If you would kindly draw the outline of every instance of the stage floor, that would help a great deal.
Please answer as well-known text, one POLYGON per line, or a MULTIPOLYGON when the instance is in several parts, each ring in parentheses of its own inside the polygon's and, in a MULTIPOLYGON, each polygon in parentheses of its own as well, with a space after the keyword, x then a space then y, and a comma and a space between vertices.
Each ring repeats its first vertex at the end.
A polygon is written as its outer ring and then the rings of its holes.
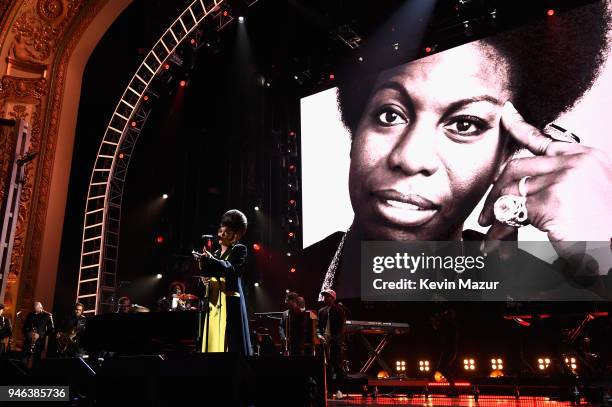
MULTIPOLYGON (((545 397, 521 397, 518 401, 512 396, 503 396, 481 395, 477 402, 473 396, 463 395, 457 398, 450 398, 440 395, 431 396, 427 398, 422 395, 417 395, 409 397, 397 395, 393 396, 387 396, 379 395, 376 399, 369 397, 365 398, 360 395, 349 395, 341 400, 328 400, 328 406, 386 406, 393 405, 416 406, 445 406, 468 407, 498 407, 503 406, 526 407, 558 407, 573 406, 577 405, 567 401, 555 401, 545 397)), ((593 405, 584 401, 579 406, 590 406, 593 405)))

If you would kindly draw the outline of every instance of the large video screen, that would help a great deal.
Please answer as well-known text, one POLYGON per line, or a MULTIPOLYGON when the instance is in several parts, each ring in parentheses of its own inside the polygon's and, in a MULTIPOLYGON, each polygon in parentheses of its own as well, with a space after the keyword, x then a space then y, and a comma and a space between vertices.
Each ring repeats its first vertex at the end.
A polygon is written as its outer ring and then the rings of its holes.
POLYGON ((301 99, 303 267, 320 282, 320 290, 335 289, 339 297, 376 301, 458 300, 463 301, 588 301, 607 300, 612 296, 602 279, 608 278, 612 265, 610 243, 612 236, 612 145, 608 123, 612 104, 612 67, 609 56, 609 12, 598 2, 414 60, 392 62, 372 54, 340 77, 337 87, 301 99))
MULTIPOLYGON (((378 96, 380 104, 388 103, 393 109, 381 113, 388 127, 378 124, 384 131, 371 138, 365 148, 381 148, 380 154, 388 155, 392 148, 387 141, 382 141, 382 133, 391 133, 395 144, 400 142, 396 132, 405 131, 404 140, 412 137, 415 144, 420 143, 415 133, 429 133, 425 136, 433 145, 408 145, 411 141, 406 141, 404 154, 410 155, 410 149, 414 147, 415 154, 431 154, 423 160, 438 160, 436 173, 430 174, 431 168, 425 168, 418 174, 410 173, 420 168, 397 169, 379 169, 381 178, 389 177, 388 184, 383 186, 406 193, 408 189, 426 197, 439 194, 436 188, 449 188, 448 184, 440 174, 444 172, 477 171, 481 178, 486 171, 473 163, 488 160, 474 142, 468 142, 450 131, 456 131, 457 121, 444 127, 440 120, 443 114, 430 108, 442 104, 450 105, 456 100, 481 96, 475 91, 495 77, 503 81, 504 69, 493 72, 485 67, 494 68, 486 49, 480 49, 482 40, 445 51, 381 73, 376 83, 380 86, 384 76, 400 82, 401 89, 373 89, 372 99, 378 96), (394 108, 413 118, 401 117, 395 113, 394 108), (398 93, 405 93, 405 101, 399 100, 398 93), (412 106, 422 102, 428 106, 412 106)), ((337 87, 302 98, 301 103, 301 131, 303 244, 305 248, 337 231, 346 231, 353 222, 356 207, 349 194, 349 170, 351 166, 351 133, 342 121, 338 102, 337 87)), ((582 145, 594 148, 612 158, 612 145, 609 122, 612 111, 612 66, 608 53, 604 52, 605 60, 588 90, 581 94, 570 109, 559 114, 553 122, 579 136, 582 145)), ((462 109, 460 118, 478 120, 491 118, 486 136, 503 139, 503 125, 500 121, 505 99, 517 100, 496 90, 488 90, 487 95, 493 95, 503 104, 495 104, 482 101, 462 109)), ((465 219, 463 227, 484 233, 488 230, 477 222, 488 192, 476 203, 465 219)), ((519 229, 519 241, 548 241, 547 232, 529 225, 519 229)), ((511 158, 534 156, 528 149, 522 148, 511 158)), ((557 91, 562 94, 565 87, 577 86, 575 82, 557 83, 557 91)), ((574 193, 569 199, 580 200, 581 185, 574 185, 574 193)), ((366 187, 366 178, 352 182, 355 188, 366 187)), ((466 120, 458 125, 472 127, 479 123, 466 120)), ((551 67, 544 67, 540 75, 551 75, 551 67)), ((585 237, 579 240, 589 240, 587 227, 590 223, 584 222, 585 237)), ((390 212, 381 216, 383 222, 388 220, 386 214, 393 219, 394 214, 390 212)), ((536 71, 532 81, 541 80, 536 71)), ((401 222, 402 209, 396 208, 401 222)), ((587 215, 582 212, 575 214, 576 218, 587 215)), ((381 159, 378 155, 363 159, 381 159)), ((551 89, 551 98, 556 98, 555 91, 551 89)), ((544 106, 549 100, 538 100, 544 106)), ((410 217, 410 210, 404 215, 410 217)))

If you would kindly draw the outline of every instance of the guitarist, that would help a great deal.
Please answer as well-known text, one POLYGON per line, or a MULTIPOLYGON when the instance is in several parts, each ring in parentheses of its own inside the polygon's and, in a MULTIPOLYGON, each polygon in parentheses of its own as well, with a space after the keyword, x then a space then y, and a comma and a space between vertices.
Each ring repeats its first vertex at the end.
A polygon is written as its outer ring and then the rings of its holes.
POLYGON ((72 314, 64 320, 60 330, 56 335, 57 343, 57 351, 60 356, 75 357, 81 353, 79 342, 86 328, 86 318, 83 314, 84 306, 80 303, 76 303, 72 314))

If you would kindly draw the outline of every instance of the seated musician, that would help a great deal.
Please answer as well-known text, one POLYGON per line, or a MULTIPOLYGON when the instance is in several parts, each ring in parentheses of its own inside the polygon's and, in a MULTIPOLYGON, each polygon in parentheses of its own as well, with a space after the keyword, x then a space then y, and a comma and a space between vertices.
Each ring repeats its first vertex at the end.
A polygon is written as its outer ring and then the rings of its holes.
POLYGON ((185 285, 181 282, 175 281, 170 284, 169 288, 169 292, 168 296, 161 298, 158 302, 159 309, 162 311, 168 311, 185 310, 186 306, 185 301, 181 298, 185 292, 185 285))
POLYGON ((326 374, 330 384, 329 388, 331 395, 335 393, 337 398, 343 397, 340 387, 344 379, 345 373, 343 368, 344 360, 344 353, 346 333, 346 315, 344 307, 336 303, 336 294, 334 290, 330 289, 326 289, 321 292, 325 306, 318 311, 318 334, 320 339, 324 341, 325 352, 328 361, 326 374))
POLYGON ((4 304, 0 303, 0 356, 6 351, 7 347, 5 343, 6 338, 10 339, 12 335, 12 327, 10 319, 3 315, 4 309, 5 308, 4 304))
POLYGON ((61 323, 60 328, 56 335, 57 345, 57 353, 61 356, 74 357, 82 353, 82 351, 79 345, 80 340, 86 329, 86 317, 83 315, 84 305, 80 303, 76 303, 72 314, 61 323))
POLYGON ((209 277, 208 284, 208 297, 209 309, 204 324, 202 346, 202 352, 236 352, 248 355, 252 353, 248 323, 248 319, 242 283, 242 278, 247 257, 247 247, 238 242, 247 231, 247 217, 241 212, 234 209, 226 212, 222 217, 218 233, 218 240, 220 247, 212 254, 204 247, 199 263, 203 275, 209 277))
POLYGON ((120 298, 119 299, 117 305, 117 309, 116 313, 128 313, 132 312, 131 309, 131 301, 129 297, 125 296, 124 296, 120 298))

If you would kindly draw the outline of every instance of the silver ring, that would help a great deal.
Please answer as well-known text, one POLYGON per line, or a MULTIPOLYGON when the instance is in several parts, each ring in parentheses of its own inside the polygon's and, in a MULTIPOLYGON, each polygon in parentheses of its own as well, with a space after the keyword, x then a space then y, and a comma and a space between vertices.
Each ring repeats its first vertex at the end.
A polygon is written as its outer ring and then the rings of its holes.
POLYGON ((494 202, 494 217, 501 223, 510 226, 519 228, 528 224, 528 214, 526 204, 526 196, 506 195, 502 195, 494 202))
POLYGON ((526 183, 529 178, 531 178, 531 176, 525 176, 519 180, 518 189, 520 196, 526 198, 528 193, 526 183))
POLYGON ((580 143, 580 139, 577 135, 554 123, 548 123, 541 132, 548 137, 553 141, 557 141, 569 143, 580 143))

